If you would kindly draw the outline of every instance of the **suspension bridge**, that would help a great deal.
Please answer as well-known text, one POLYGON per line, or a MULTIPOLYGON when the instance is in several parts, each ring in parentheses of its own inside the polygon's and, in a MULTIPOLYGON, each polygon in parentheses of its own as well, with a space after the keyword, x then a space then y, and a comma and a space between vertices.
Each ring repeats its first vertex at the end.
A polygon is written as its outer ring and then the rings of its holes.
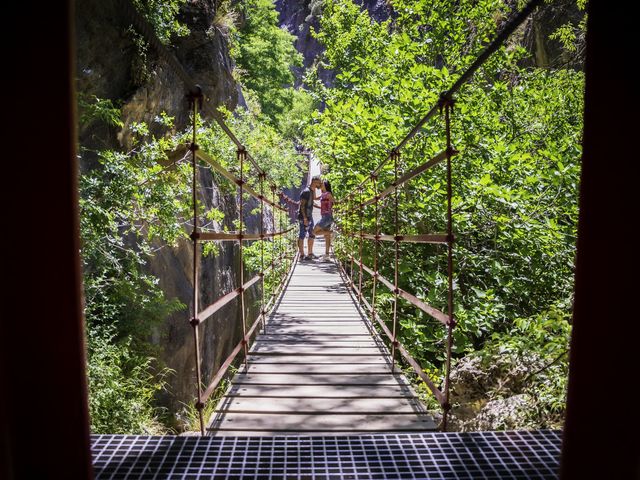
MULTIPOLYGON (((139 442, 116 436, 94 436, 94 464, 101 478, 118 478, 119 472, 175 474, 178 461, 194 466, 194 471, 260 478, 292 476, 356 478, 419 478, 427 472, 443 478, 488 478, 507 472, 516 478, 555 478, 559 448, 558 432, 447 433, 450 404, 449 380, 455 323, 453 283, 452 158, 458 154, 450 138, 455 94, 541 2, 533 0, 507 24, 471 65, 365 179, 341 201, 343 246, 331 262, 301 262, 293 246, 297 228, 290 225, 290 211, 298 206, 279 189, 209 103, 199 87, 128 2, 122 2, 133 23, 184 82, 193 121, 191 143, 185 147, 191 159, 193 204, 191 325, 193 329, 196 403, 201 437, 147 440, 146 449, 134 448, 139 442), (398 216, 400 188, 429 169, 445 167, 447 184, 446 231, 412 235, 402 231, 398 216), (400 244, 440 244, 447 259, 448 286, 445 312, 400 287, 399 266, 400 244), (401 301, 423 312, 444 330, 444 382, 433 380, 402 343, 398 333, 401 301), (237 186, 238 228, 236 232, 210 232, 200 227, 198 165, 203 163, 237 186), (201 330, 207 319, 230 302, 238 302, 243 336, 210 380, 202 377, 201 330), (238 286, 205 307, 200 304, 200 252, 203 242, 234 242, 238 247, 238 286), (214 120, 237 147, 237 168, 227 169, 199 147, 197 123, 200 114, 214 120), (445 149, 421 164, 405 170, 401 161, 402 150, 429 121, 440 121, 445 149), (246 278, 245 242, 260 242, 260 266, 257 272, 246 278), (440 406, 439 420, 424 406, 413 385, 423 383, 440 406), (259 231, 246 231, 246 201, 249 197, 259 204, 259 231), (259 304, 257 317, 250 319, 246 296, 251 288, 258 288, 259 304), (377 299, 383 287, 392 297, 391 315, 382 317, 377 299), (380 212, 385 206, 393 211, 392 231, 382 231, 380 212), (372 265, 364 264, 363 243, 372 242, 372 265), (393 246, 390 259, 380 255, 383 241, 393 246), (390 261, 393 277, 383 277, 381 263, 390 261), (373 219, 374 231, 363 231, 363 216, 373 219), (216 404, 209 419, 204 413, 210 403, 216 404), (364 193, 372 190, 375 195, 365 198, 364 193)), ((323 253, 323 239, 316 240, 315 253, 323 253)), ((176 472, 189 473, 186 466, 176 472)))

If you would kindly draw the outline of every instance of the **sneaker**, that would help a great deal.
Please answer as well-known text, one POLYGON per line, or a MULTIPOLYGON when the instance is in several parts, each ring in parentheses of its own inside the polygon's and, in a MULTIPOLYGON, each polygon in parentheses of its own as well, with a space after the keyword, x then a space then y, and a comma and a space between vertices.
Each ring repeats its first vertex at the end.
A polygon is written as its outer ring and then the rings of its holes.
POLYGON ((321 257, 321 258, 323 262, 326 262, 331 261, 331 256, 328 254, 326 254, 321 257))
POLYGON ((306 256, 307 260, 312 260, 320 258, 316 255, 312 253, 306 256))

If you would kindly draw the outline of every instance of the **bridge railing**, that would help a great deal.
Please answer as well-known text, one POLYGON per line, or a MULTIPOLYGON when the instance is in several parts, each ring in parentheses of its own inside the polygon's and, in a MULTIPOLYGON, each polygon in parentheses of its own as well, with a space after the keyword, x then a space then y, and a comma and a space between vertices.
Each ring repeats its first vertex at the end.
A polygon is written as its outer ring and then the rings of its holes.
POLYGON ((290 204, 295 203, 280 191, 224 121, 223 117, 205 95, 203 91, 169 49, 161 42, 148 22, 136 9, 130 0, 119 0, 123 12, 184 84, 192 121, 192 134, 191 143, 183 149, 183 160, 187 158, 190 151, 192 170, 191 187, 193 210, 193 229, 190 236, 192 241, 192 276, 193 288, 191 306, 192 317, 188 320, 193 329, 197 391, 195 406, 198 412, 201 435, 205 434, 206 429, 203 411, 208 400, 242 350, 246 366, 248 359, 249 342, 258 327, 265 324, 267 314, 290 272, 295 255, 292 238, 285 242, 275 242, 276 238, 288 238, 293 231, 293 227, 289 227, 289 208, 285 208, 280 204, 282 200, 290 204), (204 232, 200 228, 197 197, 199 189, 198 174, 198 161, 206 163, 211 169, 237 186, 238 203, 238 232, 204 232), (239 299, 242 325, 242 338, 222 364, 212 379, 205 387, 202 379, 200 341, 200 326, 217 311, 236 299, 239 299), (200 243, 209 241, 237 242, 239 259, 237 275, 239 286, 216 299, 213 303, 201 309, 199 300, 200 292, 200 243), (212 157, 197 146, 197 120, 201 112, 205 117, 213 119, 237 148, 238 176, 231 173, 212 157), (260 271, 249 279, 245 279, 244 243, 248 241, 260 241, 260 271), (259 201, 259 233, 246 232, 244 220, 244 198, 247 194, 259 201), (260 310, 257 318, 248 323, 245 295, 249 288, 261 284, 260 310), (248 162, 256 173, 258 188, 252 187, 245 177, 245 166, 248 162), (265 279, 270 274, 277 285, 269 300, 265 298, 265 279), (265 231, 265 206, 271 208, 274 228, 272 232, 265 231), (265 254, 267 243, 271 244, 271 265, 265 266, 265 254), (265 193, 266 187, 271 193, 271 199, 265 193))
POLYGON ((340 266, 361 303, 369 312, 387 337, 391 345, 392 370, 395 366, 396 351, 400 354, 427 386, 439 403, 443 412, 442 429, 446 431, 449 412, 451 408, 449 388, 453 342, 453 331, 456 324, 454 312, 454 286, 453 249, 455 240, 452 213, 452 158, 459 153, 451 143, 451 119, 454 103, 454 95, 464 83, 470 80, 479 67, 491 56, 543 0, 532 0, 511 20, 504 27, 496 37, 481 53, 471 65, 439 99, 425 115, 374 170, 353 190, 347 195, 344 202, 337 209, 346 225, 358 227, 341 232, 350 239, 348 252, 342 256, 340 266), (400 231, 398 189, 426 171, 442 163, 446 165, 447 231, 443 233, 415 234, 405 234, 400 231), (447 308, 446 313, 428 304, 413 294, 401 289, 399 281, 400 243, 425 243, 447 245, 447 308), (441 389, 398 340, 399 302, 401 298, 441 323, 446 330, 446 358, 444 368, 444 381, 441 389), (427 161, 401 175, 400 168, 401 151, 437 113, 444 114, 444 134, 446 142, 445 149, 427 161), (378 282, 394 294, 390 329, 376 310, 376 299, 378 282), (393 281, 380 275, 380 242, 394 242, 393 281), (380 202, 390 196, 393 206, 393 233, 381 233, 380 222, 380 202), (374 206, 374 232, 365 232, 363 226, 364 214, 366 206, 374 206), (388 185, 381 187, 378 183, 383 168, 393 162, 393 181, 388 185), (373 264, 370 268, 363 261, 363 244, 364 240, 373 241, 373 264), (365 297, 363 289, 363 276, 366 272, 372 279, 370 301, 365 297), (363 199, 364 188, 370 186, 375 194, 369 198, 363 199), (346 264, 350 267, 347 273, 346 264))

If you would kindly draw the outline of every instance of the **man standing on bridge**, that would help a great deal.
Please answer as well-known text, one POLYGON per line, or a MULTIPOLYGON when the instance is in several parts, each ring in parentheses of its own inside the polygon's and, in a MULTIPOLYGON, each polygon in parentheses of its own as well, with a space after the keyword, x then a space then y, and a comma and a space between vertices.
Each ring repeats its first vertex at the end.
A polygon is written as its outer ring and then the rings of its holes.
POLYGON ((311 181, 310 185, 301 192, 300 199, 300 203, 298 215, 300 230, 298 240, 298 248, 300 256, 300 260, 311 260, 318 257, 313 254, 314 235, 313 230, 314 226, 313 213, 315 194, 316 189, 320 188, 322 182, 320 176, 314 176, 311 181), (308 254, 305 258, 304 251, 304 238, 308 235, 307 245, 308 247, 308 254))

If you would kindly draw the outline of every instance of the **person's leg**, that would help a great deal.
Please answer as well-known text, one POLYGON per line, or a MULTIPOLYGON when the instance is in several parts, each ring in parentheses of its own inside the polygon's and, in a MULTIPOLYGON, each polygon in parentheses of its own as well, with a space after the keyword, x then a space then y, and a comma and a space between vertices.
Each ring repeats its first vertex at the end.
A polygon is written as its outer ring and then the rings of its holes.
POLYGON ((300 220, 299 225, 300 229, 298 238, 297 243, 299 254, 301 259, 304 258, 304 239, 306 235, 306 229, 302 220, 301 222, 300 220))
POLYGON ((313 220, 310 220, 308 227, 308 239, 307 243, 308 249, 308 256, 313 256, 313 248, 315 236, 314 233, 314 225, 313 220))
POLYGON ((331 232, 328 232, 324 234, 325 242, 325 255, 329 256, 330 255, 331 239, 331 232))

